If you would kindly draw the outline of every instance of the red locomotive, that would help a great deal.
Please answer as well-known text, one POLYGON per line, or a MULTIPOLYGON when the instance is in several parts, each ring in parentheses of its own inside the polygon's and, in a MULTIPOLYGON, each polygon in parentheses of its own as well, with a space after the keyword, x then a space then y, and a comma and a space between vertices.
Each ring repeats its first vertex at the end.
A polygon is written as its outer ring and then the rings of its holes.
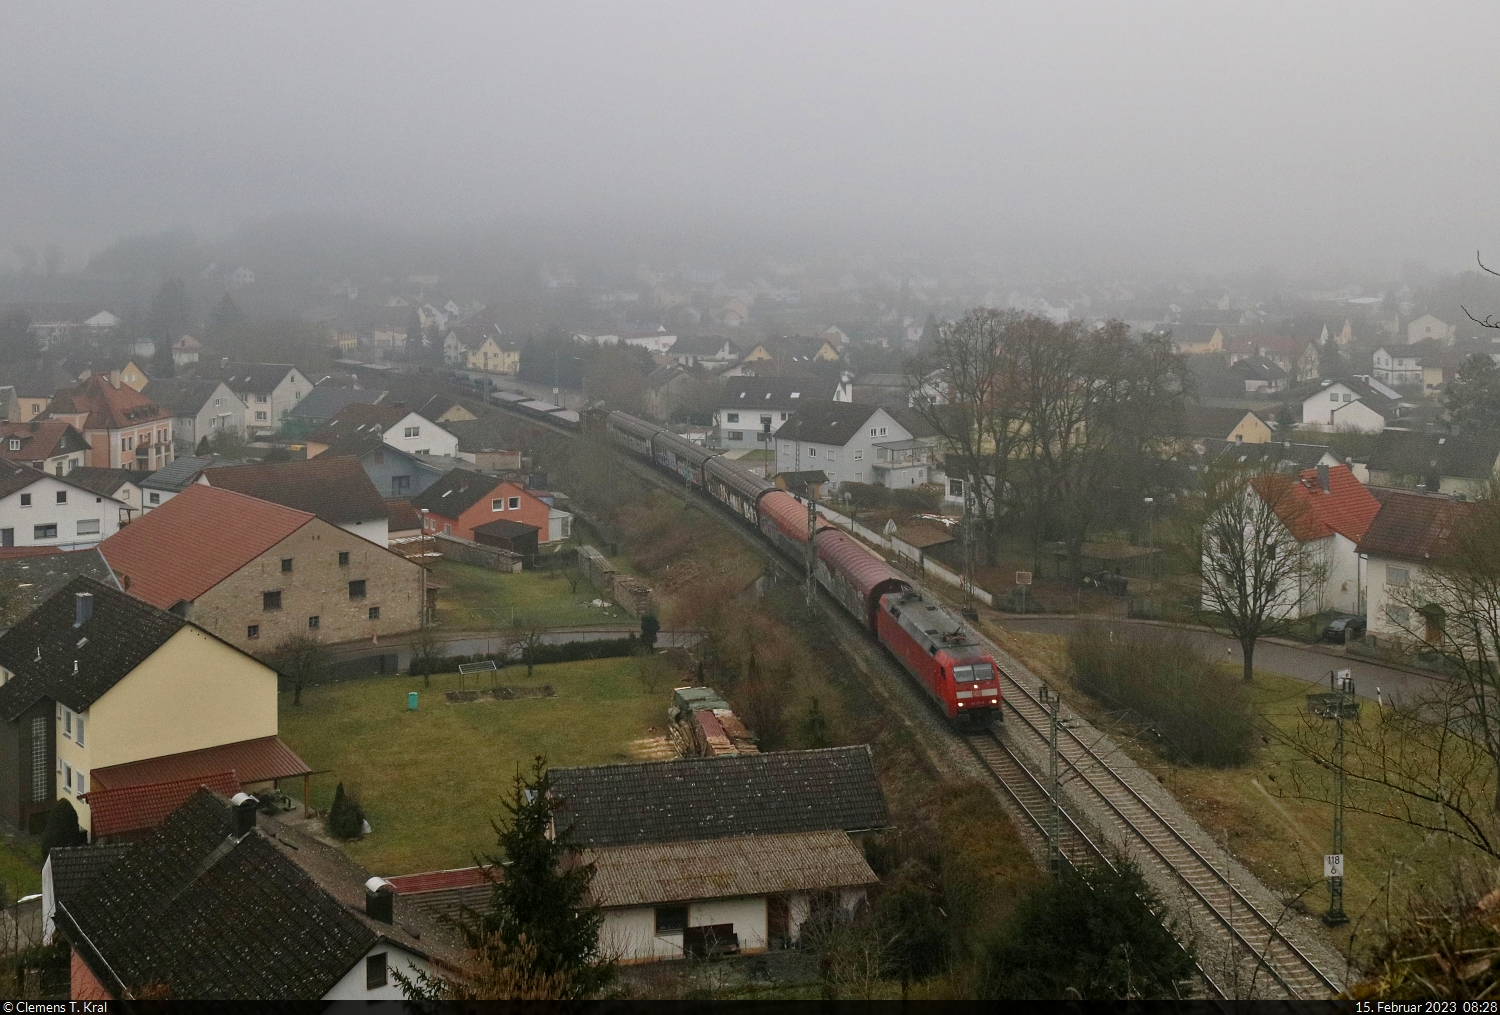
MULTIPOLYGON (((984 651, 960 618, 916 592, 898 572, 853 538, 818 517, 813 520, 816 577, 820 584, 879 640, 953 720, 986 724, 1001 714, 1001 695, 993 658, 984 651)), ((805 563, 810 529, 807 503, 727 463, 714 452, 683 440, 660 426, 619 412, 610 412, 606 426, 612 440, 708 492, 756 528, 781 551, 800 565, 805 563)))

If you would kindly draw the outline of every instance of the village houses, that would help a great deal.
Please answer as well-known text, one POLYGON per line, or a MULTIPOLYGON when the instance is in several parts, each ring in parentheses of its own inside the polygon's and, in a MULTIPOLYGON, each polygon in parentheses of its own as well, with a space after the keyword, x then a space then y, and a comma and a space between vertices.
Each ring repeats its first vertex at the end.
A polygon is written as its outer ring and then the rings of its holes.
POLYGON ((127 384, 113 382, 104 374, 92 374, 76 387, 58 390, 48 409, 50 418, 66 421, 83 434, 91 449, 87 464, 98 467, 154 472, 174 459, 174 422, 170 412, 127 384))

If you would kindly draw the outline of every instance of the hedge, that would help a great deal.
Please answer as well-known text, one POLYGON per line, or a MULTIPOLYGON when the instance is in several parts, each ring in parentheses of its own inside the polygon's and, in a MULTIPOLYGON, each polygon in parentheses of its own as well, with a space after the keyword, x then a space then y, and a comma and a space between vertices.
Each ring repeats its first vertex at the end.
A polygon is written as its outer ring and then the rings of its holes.
POLYGON ((410 676, 457 671, 459 664, 493 661, 502 669, 505 665, 530 663, 537 665, 595 659, 623 657, 633 655, 641 643, 635 634, 623 638, 536 645, 528 654, 524 649, 515 651, 432 657, 424 664, 414 657, 409 670, 410 676))

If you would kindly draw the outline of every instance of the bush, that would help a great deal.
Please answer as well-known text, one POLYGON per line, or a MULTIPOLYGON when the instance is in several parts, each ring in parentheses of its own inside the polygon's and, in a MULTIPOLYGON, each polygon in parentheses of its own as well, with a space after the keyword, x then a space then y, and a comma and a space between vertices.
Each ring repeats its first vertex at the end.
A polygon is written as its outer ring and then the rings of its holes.
POLYGON ((1162 919, 1164 908, 1133 864, 1117 859, 1117 869, 1065 870, 1061 876, 1035 889, 1022 902, 1004 928, 986 943, 979 967, 976 995, 984 999, 1040 999, 1063 1000, 1073 997, 1084 999, 1181 999, 1188 996, 1183 984, 1195 975, 1194 957, 1180 946, 1162 919))
POLYGON ((363 829, 364 816, 361 808, 345 790, 343 784, 339 782, 327 819, 327 832, 334 837, 345 841, 360 838, 363 829))
MULTIPOLYGON (((535 665, 629 656, 634 654, 640 643, 633 633, 625 638, 555 644, 539 644, 529 648, 530 664, 535 665)), ((411 676, 455 671, 460 664, 487 661, 495 661, 499 667, 518 660, 505 651, 470 655, 434 656, 424 660, 414 658, 408 671, 411 676)))
POLYGON ((1079 625, 1067 644, 1072 684, 1110 709, 1130 708, 1159 735, 1158 750, 1174 762, 1227 768, 1245 763, 1252 756, 1252 706, 1244 685, 1205 657, 1188 633, 1155 629, 1112 632, 1098 625, 1079 625))
POLYGON ((44 857, 52 848, 80 846, 86 842, 86 835, 80 828, 75 810, 70 802, 60 798, 49 813, 48 818, 42 837, 44 857))

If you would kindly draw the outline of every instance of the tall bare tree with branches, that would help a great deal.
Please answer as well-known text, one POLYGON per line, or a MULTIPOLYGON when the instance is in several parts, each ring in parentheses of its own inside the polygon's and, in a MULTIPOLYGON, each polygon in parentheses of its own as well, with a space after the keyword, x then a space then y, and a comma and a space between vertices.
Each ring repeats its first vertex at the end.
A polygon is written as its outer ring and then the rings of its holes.
POLYGON ((1237 463, 1214 464, 1204 475, 1203 491, 1184 513, 1179 544, 1187 554, 1186 566, 1200 584, 1201 611, 1209 621, 1238 641, 1242 649, 1244 681, 1253 680, 1253 656, 1257 639, 1281 629, 1319 599, 1331 564, 1319 549, 1296 538, 1289 528, 1307 508, 1295 495, 1296 478, 1282 473, 1246 469, 1237 463))

